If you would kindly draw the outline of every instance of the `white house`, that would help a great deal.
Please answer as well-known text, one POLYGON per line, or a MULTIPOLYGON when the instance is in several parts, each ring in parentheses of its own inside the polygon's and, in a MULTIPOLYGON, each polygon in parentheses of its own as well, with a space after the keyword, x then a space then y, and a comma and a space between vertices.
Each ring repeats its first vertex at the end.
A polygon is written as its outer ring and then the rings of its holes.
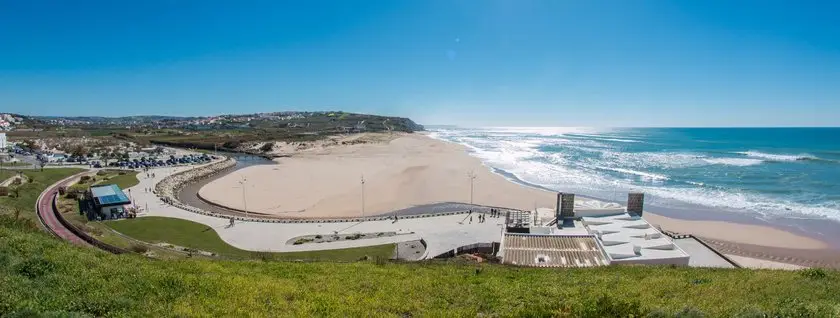
POLYGON ((8 147, 7 143, 6 134, 4 133, 0 133, 0 149, 6 149, 7 145, 8 147))

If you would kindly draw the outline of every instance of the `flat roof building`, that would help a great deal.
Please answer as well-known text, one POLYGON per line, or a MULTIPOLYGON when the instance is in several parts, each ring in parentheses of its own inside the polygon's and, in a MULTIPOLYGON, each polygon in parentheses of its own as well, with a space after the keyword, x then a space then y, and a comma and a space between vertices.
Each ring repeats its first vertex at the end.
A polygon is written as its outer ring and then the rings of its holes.
POLYGON ((100 218, 105 219, 121 218, 125 216, 125 210, 124 206, 130 204, 131 201, 127 195, 115 184, 110 184, 108 185, 94 186, 90 188, 90 196, 94 210, 100 218))
POLYGON ((508 233, 504 235, 502 246, 504 246, 502 258, 504 264, 539 267, 588 267, 606 265, 610 263, 599 247, 593 235, 568 236, 554 235, 532 235, 508 233))
POLYGON ((586 267, 613 264, 663 264, 688 265, 690 256, 670 239, 642 218, 643 195, 639 193, 631 193, 628 197, 628 209, 618 204, 589 200, 575 201, 574 194, 559 193, 557 197, 557 205, 555 209, 537 209, 531 212, 520 211, 508 214, 498 255, 505 264, 542 267, 586 267))
POLYGON ((5 150, 8 145, 7 144, 7 140, 6 133, 0 133, 0 150, 5 150))
POLYGON ((668 237, 664 235, 640 216, 629 213, 587 217, 582 218, 583 224, 599 241, 611 263, 654 264, 664 264, 689 265, 689 255, 678 246, 668 237))

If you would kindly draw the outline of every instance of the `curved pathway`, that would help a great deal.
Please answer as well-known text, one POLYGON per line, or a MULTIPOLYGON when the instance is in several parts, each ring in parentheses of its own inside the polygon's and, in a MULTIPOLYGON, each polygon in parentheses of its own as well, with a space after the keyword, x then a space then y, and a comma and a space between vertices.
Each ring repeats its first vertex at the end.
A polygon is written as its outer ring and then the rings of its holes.
POLYGON ((81 246, 92 246, 67 228, 59 221, 57 215, 58 211, 55 211, 53 203, 58 193, 58 188, 69 183, 75 178, 77 178, 82 174, 89 173, 85 171, 62 180, 52 185, 42 192, 36 202, 36 213, 41 224, 51 233, 62 239, 81 246))

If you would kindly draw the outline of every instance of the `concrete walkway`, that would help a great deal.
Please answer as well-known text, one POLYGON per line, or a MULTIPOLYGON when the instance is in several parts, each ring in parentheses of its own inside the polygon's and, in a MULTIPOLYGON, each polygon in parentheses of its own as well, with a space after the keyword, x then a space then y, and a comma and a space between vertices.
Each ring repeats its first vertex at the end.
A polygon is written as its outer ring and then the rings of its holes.
MULTIPOLYGON (((464 214, 435 217, 392 220, 357 222, 315 223, 272 223, 237 221, 233 227, 229 227, 229 219, 203 215, 183 210, 164 203, 153 193, 145 191, 146 188, 154 188, 155 184, 173 172, 175 168, 160 168, 150 171, 155 173, 155 178, 147 178, 144 172, 138 174, 139 184, 127 190, 138 208, 142 210, 137 216, 157 216, 170 217, 188 220, 204 224, 215 229, 222 239, 233 246, 244 250, 257 251, 285 252, 349 248, 409 241, 423 239, 427 242, 427 257, 433 257, 458 247, 475 243, 499 242, 504 218, 488 218, 485 223, 477 223, 477 216, 473 218, 475 222, 458 223, 465 219, 464 214), (390 231, 407 234, 388 237, 334 242, 295 245, 285 244, 292 238, 304 235, 330 235, 336 232, 341 235, 358 233, 387 232, 390 231)), ((231 195, 237 195, 241 192, 231 188, 231 195)))

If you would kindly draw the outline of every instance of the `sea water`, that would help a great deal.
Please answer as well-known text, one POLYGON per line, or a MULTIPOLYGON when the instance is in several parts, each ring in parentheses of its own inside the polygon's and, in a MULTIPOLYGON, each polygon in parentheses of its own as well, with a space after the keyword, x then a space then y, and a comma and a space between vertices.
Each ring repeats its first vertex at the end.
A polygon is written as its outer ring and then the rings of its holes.
POLYGON ((840 128, 619 128, 605 129, 583 128, 430 128, 431 137, 462 144, 495 171, 513 180, 557 191, 566 191, 610 201, 623 202, 628 191, 646 192, 646 205, 665 208, 693 206, 710 208, 728 213, 748 214, 766 218, 782 217, 840 220, 840 128))

